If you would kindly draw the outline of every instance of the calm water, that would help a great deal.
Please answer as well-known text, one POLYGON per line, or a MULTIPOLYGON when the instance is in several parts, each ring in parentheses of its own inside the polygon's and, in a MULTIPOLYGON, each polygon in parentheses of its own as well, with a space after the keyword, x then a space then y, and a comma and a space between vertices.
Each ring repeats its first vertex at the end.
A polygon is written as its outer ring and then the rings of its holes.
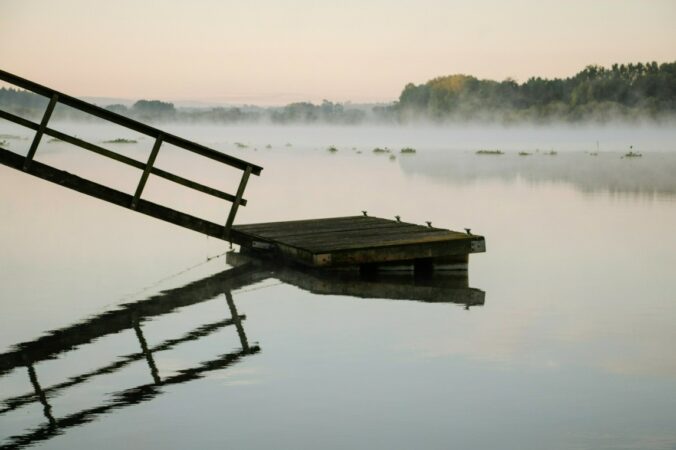
MULTIPOLYGON (((455 229, 469 228, 487 238, 488 253, 471 256, 468 279, 448 282, 449 303, 389 299, 393 282, 414 300, 419 293, 407 280, 384 280, 381 287, 354 281, 321 284, 286 274, 253 271, 226 272, 225 243, 113 206, 0 166, 0 360, 0 448, 299 449, 323 448, 406 449, 676 449, 676 238, 676 132, 668 128, 489 129, 287 128, 191 126, 169 125, 168 129, 264 166, 262 177, 252 177, 237 223, 368 213, 455 229), (477 156, 475 150, 500 147, 503 156, 477 156), (396 156, 372 154, 374 146, 389 146, 396 156), (621 159, 631 144, 643 158, 621 159), (416 155, 399 155, 399 147, 416 146, 416 155), (479 292, 484 304, 465 305, 479 292), (340 148, 334 155, 325 150, 331 144, 340 148)), ((54 141, 40 146, 37 159, 133 192, 139 172, 54 141)), ((219 222, 225 220, 227 206, 150 178, 146 196, 219 222)), ((237 175, 163 147, 157 164, 234 192, 237 175)), ((65 124, 60 129, 97 141, 120 137, 138 138, 113 127, 65 124)), ((117 149, 139 159, 146 158, 153 143, 147 139, 117 149)), ((9 150, 25 153, 30 141, 8 138, 9 150)), ((3 125, 0 132, 27 137, 27 131, 3 125)))

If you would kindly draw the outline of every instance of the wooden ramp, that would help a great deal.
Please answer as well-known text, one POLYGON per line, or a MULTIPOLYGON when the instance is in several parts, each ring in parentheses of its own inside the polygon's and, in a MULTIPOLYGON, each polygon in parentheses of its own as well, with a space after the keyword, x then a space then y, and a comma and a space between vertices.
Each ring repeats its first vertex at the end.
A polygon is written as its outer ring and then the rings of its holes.
POLYGON ((332 268, 358 268, 365 271, 402 269, 420 271, 447 269, 467 269, 468 254, 485 251, 485 242, 482 236, 373 217, 359 216, 241 225, 234 224, 238 208, 247 204, 244 194, 250 175, 260 175, 262 167, 220 152, 112 112, 1 70, 0 79, 49 99, 41 120, 37 123, 0 108, 0 118, 36 131, 26 156, 0 148, 0 164, 117 205, 211 236, 241 245, 244 252, 257 252, 262 255, 311 267, 332 268), (38 147, 44 135, 52 137, 139 170, 139 180, 134 192, 123 192, 67 172, 39 161, 38 147), (57 130, 48 125, 52 114, 58 103, 150 137, 154 140, 147 161, 141 161, 57 130), (236 190, 232 193, 224 192, 159 168, 154 163, 164 143, 174 145, 185 151, 243 171, 236 190), (221 223, 215 223, 147 200, 143 195, 147 180, 152 176, 159 177, 206 195, 210 195, 231 203, 227 218, 221 223))
POLYGON ((40 123, 35 122, 0 108, 0 118, 35 131, 29 150, 25 156, 0 147, 0 163, 9 167, 111 203, 217 238, 238 243, 238 237, 231 232, 238 208, 247 204, 244 193, 250 175, 260 175, 262 167, 215 150, 70 96, 4 71, 0 70, 0 80, 14 85, 49 99, 40 123), (36 160, 38 148, 44 135, 52 137, 139 170, 139 181, 134 192, 123 192, 78 176, 36 160), (48 126, 54 110, 60 103, 83 113, 126 128, 147 136, 154 140, 148 159, 141 161, 57 130, 48 126), (235 194, 228 193, 161 169, 154 164, 164 143, 173 145, 184 151, 243 171, 235 194), (231 203, 227 218, 221 225, 144 199, 143 192, 150 176, 156 176, 198 192, 218 198, 231 203))
POLYGON ((343 217, 254 224, 233 226, 233 230, 240 238, 240 243, 244 252, 254 252, 299 263, 311 267, 377 267, 381 269, 407 268, 424 269, 434 267, 438 269, 448 268, 467 269, 467 254, 485 251, 485 237, 450 230, 367 216, 343 217))

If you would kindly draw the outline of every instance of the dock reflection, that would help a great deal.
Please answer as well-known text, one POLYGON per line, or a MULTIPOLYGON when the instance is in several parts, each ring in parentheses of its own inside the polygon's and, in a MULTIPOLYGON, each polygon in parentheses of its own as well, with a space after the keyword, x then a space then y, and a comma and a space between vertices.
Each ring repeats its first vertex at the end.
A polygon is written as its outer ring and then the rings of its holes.
POLYGON ((10 398, 0 399, 0 416, 37 401, 41 404, 46 423, 25 434, 10 437, 0 445, 0 449, 18 449, 46 440, 63 433, 70 428, 90 422, 101 416, 122 408, 150 400, 161 394, 164 386, 182 383, 200 378, 209 372, 229 367, 248 355, 258 353, 261 347, 249 343, 243 325, 246 316, 238 313, 231 291, 260 281, 262 274, 258 268, 248 265, 225 271, 182 287, 164 292, 148 299, 124 305, 119 309, 105 313, 69 327, 52 331, 47 335, 29 342, 18 344, 10 351, 0 355, 0 376, 25 366, 33 391, 10 398), (60 383, 43 388, 39 380, 39 371, 35 366, 42 361, 59 357, 68 352, 108 335, 126 330, 133 330, 141 348, 139 352, 120 357, 106 366, 72 377, 60 383), (151 381, 113 393, 107 403, 58 418, 48 400, 64 390, 89 381, 100 375, 113 373, 139 360, 145 360, 151 381), (172 312, 177 309, 211 300, 223 295, 231 317, 203 325, 181 336, 150 347, 144 337, 142 325, 145 320, 172 312), (161 378, 153 355, 159 352, 166 351, 186 342, 195 341, 234 324, 241 348, 187 369, 182 369, 175 375, 161 378))
POLYGON ((18 344, 9 351, 0 355, 0 378, 16 370, 25 369, 33 391, 0 400, 0 416, 31 404, 40 404, 46 422, 24 434, 12 436, 0 442, 0 449, 15 449, 24 448, 59 435, 71 428, 89 423, 100 417, 126 407, 151 400, 161 394, 164 387, 198 379, 210 372, 228 368, 247 356, 261 351, 259 345, 250 343, 244 328, 245 315, 238 313, 232 291, 272 278, 319 295, 343 295, 362 298, 399 299, 462 304, 465 308, 484 304, 484 291, 468 287, 467 275, 419 278, 408 275, 383 274, 375 277, 365 277, 352 273, 323 274, 245 260, 233 254, 228 256, 228 262, 235 267, 176 289, 169 290, 149 298, 128 304, 68 327, 52 331, 32 341, 18 344), (40 382, 40 362, 64 357, 67 353, 92 343, 105 336, 132 330, 140 348, 138 352, 117 357, 109 364, 69 378, 64 381, 45 387, 40 382), (138 361, 144 361, 148 372, 148 381, 138 385, 112 393, 103 404, 62 416, 55 411, 49 400, 69 389, 91 381, 101 375, 114 373, 138 361), (150 346, 145 338, 143 327, 145 321, 214 299, 224 298, 230 316, 198 327, 178 337, 150 346), (187 369, 182 369, 170 376, 162 377, 155 358, 156 354, 174 349, 182 344, 199 340, 229 326, 234 326, 239 342, 239 348, 187 369))

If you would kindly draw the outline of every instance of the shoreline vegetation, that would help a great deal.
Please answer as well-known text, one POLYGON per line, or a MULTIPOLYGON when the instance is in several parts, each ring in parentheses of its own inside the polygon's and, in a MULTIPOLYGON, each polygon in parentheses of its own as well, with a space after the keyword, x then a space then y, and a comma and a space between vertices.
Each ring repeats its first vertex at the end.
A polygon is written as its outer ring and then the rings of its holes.
MULTIPOLYGON (((336 103, 326 100, 319 104, 298 102, 278 107, 263 107, 250 105, 194 108, 176 106, 172 103, 159 100, 139 100, 129 106, 121 104, 99 105, 113 112, 145 122, 180 121, 186 122, 295 124, 306 123, 353 125, 368 123, 406 124, 420 122, 442 123, 462 122, 537 123, 570 122, 650 121, 661 122, 676 120, 676 63, 650 63, 615 64, 608 68, 592 65, 571 77, 548 79, 533 77, 522 83, 509 79, 498 81, 477 78, 470 75, 458 74, 439 77, 418 85, 410 83, 404 87, 398 99, 388 104, 363 105, 348 103, 336 103)), ((0 104, 4 110, 23 116, 39 120, 49 100, 27 91, 10 88, 0 88, 0 104)), ((53 118, 72 120, 93 120, 89 116, 69 108, 56 108, 53 118)))

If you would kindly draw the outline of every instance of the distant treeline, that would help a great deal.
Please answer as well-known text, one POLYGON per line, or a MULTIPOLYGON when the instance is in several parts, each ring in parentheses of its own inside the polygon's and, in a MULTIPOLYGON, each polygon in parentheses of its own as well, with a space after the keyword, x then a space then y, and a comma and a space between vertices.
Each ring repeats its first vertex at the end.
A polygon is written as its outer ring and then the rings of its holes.
MULTIPOLYGON (((356 124, 368 121, 402 123, 420 120, 443 121, 472 121, 479 120, 509 122, 516 121, 579 121, 588 120, 605 121, 617 119, 633 120, 673 118, 676 113, 676 63, 614 64, 611 68, 589 66, 572 77, 560 79, 532 78, 520 84, 510 79, 502 81, 482 80, 472 76, 459 74, 435 78, 421 85, 407 84, 397 101, 387 105, 371 105, 363 106, 335 103, 325 100, 320 104, 300 102, 278 107, 241 106, 237 107, 177 108, 174 104, 157 100, 140 100, 130 106, 115 104, 105 106, 108 110, 144 121, 209 121, 223 123, 251 122, 292 123, 313 123, 356 124)), ((0 88, 0 108, 26 116, 39 117, 47 104, 47 99, 23 90, 0 88)), ((70 108, 59 106, 54 113, 54 118, 86 120, 86 116, 70 108)))
POLYGON ((401 94, 398 102, 392 106, 384 109, 383 113, 392 115, 398 120, 409 120, 421 117, 437 120, 452 119, 471 120, 475 119, 522 120, 540 120, 561 119, 572 121, 591 119, 606 120, 621 118, 627 119, 649 117, 653 119, 674 114, 676 110, 676 63, 666 63, 659 65, 655 62, 646 63, 614 65, 609 69, 598 66, 589 66, 574 76, 563 79, 532 78, 520 84, 510 79, 499 82, 491 80, 482 80, 466 75, 454 75, 436 78, 420 85, 408 84, 401 94))

